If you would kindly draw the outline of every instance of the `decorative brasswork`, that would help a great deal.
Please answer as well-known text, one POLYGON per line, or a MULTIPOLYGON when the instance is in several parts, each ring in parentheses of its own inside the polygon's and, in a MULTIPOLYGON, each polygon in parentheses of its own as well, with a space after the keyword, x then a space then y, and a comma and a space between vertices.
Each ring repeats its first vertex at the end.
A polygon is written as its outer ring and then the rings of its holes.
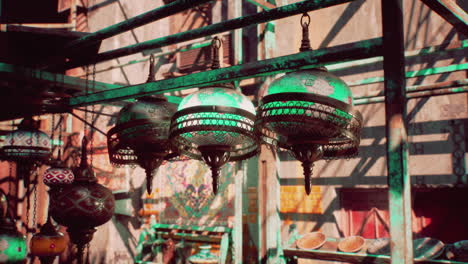
MULTIPOLYGON (((215 86, 200 88, 200 90, 185 97, 180 104, 172 119, 170 130, 170 137, 172 144, 178 148, 181 153, 191 158, 204 161, 212 169, 213 185, 213 192, 217 194, 219 172, 220 168, 229 161, 237 161, 249 158, 258 153, 259 144, 258 139, 254 131, 255 109, 251 101, 231 84, 223 84, 215 86)), ((218 50, 222 44, 216 36, 213 40, 214 59, 212 68, 219 68, 218 50)))
POLYGON ((30 180, 30 175, 37 165, 42 163, 48 160, 51 154, 51 141, 48 135, 38 129, 40 122, 32 119, 32 117, 29 117, 22 120, 17 130, 13 131, 5 136, 5 144, 2 148, 4 158, 9 161, 13 161, 17 163, 18 176, 23 180, 25 188, 28 188, 30 180))
POLYGON ((358 148, 360 140, 360 132, 362 125, 362 116, 358 111, 353 109, 351 92, 343 81, 323 69, 313 69, 288 74, 274 81, 267 90, 260 102, 257 115, 256 128, 265 142, 271 145, 288 150, 297 160, 301 161, 304 171, 306 193, 310 194, 310 181, 313 162, 322 159, 346 158, 355 156, 358 152, 358 148))
MULTIPOLYGON (((176 111, 177 105, 169 102, 165 96, 161 95, 141 97, 135 102, 124 107, 119 113, 116 126, 111 129, 107 134, 109 159, 113 165, 127 165, 136 164, 140 166, 145 170, 147 178, 147 192, 151 194, 152 188, 152 181, 154 172, 162 163, 166 159, 177 156, 169 141, 169 128, 171 118, 176 111)), ((147 82, 154 81, 154 58, 150 62, 150 73, 147 82)))
POLYGON ((51 192, 50 207, 50 213, 54 220, 60 224, 66 226, 72 242, 78 246, 78 263, 82 262, 83 253, 85 245, 91 241, 96 228, 110 220, 114 212, 115 200, 111 191, 97 182, 94 172, 87 162, 87 149, 88 140, 84 136, 82 144, 82 152, 81 163, 79 167, 74 169, 75 180, 72 184, 64 186, 51 192))
MULTIPOLYGON (((296 71, 285 75, 272 82, 261 98, 257 113, 256 130, 267 144, 288 150, 295 158, 301 162, 304 170, 305 190, 308 195, 311 191, 311 178, 313 164, 316 160, 354 157, 357 153, 360 140, 360 132, 362 125, 362 114, 353 108, 353 99, 351 91, 344 81, 329 72, 324 68, 315 68, 315 69, 296 71)), ((308 39, 308 26, 311 18, 305 13, 302 18, 303 36, 301 51, 310 50, 310 45, 308 39)))

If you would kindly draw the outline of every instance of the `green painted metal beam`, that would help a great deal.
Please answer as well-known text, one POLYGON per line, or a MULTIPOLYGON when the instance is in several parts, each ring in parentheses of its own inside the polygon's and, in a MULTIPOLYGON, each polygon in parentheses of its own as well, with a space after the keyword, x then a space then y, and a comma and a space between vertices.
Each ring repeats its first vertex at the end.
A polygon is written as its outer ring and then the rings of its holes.
POLYGON ((467 37, 468 37, 468 15, 455 1, 451 0, 421 0, 425 4, 438 14, 454 27, 457 31, 467 37))
MULTIPOLYGON (((447 66, 440 67, 430 68, 414 71, 409 71, 405 73, 406 78, 412 78, 416 77, 433 75, 437 74, 453 72, 458 71, 468 70, 468 63, 464 63, 462 64, 455 64, 447 66)), ((350 86, 355 86, 364 85, 383 82, 385 78, 380 76, 378 77, 372 77, 360 80, 353 82, 348 82, 349 87, 350 86)))
POLYGON ((107 27, 85 36, 71 42, 65 46, 65 50, 71 53, 79 52, 79 49, 97 42, 133 29, 172 15, 208 2, 213 0, 177 0, 165 5, 154 9, 121 22, 107 27))
POLYGON ((382 42, 381 38, 377 38, 338 46, 335 47, 303 52, 285 56, 218 69, 196 73, 184 76, 131 86, 75 97, 69 99, 69 105, 73 107, 89 105, 131 98, 135 98, 147 95, 168 92, 209 85, 233 81, 255 77, 264 76, 295 70, 302 68, 312 68, 338 62, 377 56, 382 55, 382 42))
POLYGON ((402 0, 381 0, 383 33, 384 56, 383 67, 384 65, 385 100, 385 109, 386 117, 385 121, 387 158, 387 168, 389 192, 389 199, 391 254, 391 264, 409 264, 413 263, 413 252, 411 208, 411 187, 410 176, 408 170, 408 146, 407 129, 406 106, 407 102, 406 95, 405 61, 404 50, 403 5, 402 0))
POLYGON ((145 50, 158 48, 169 45, 208 36, 245 27, 251 25, 262 23, 295 15, 310 11, 316 10, 353 1, 351 0, 307 0, 264 11, 263 12, 247 16, 236 18, 222 22, 203 27, 147 41, 100 53, 88 60, 82 62, 78 59, 70 61, 64 65, 58 66, 56 65, 53 67, 69 69, 85 65, 93 64, 137 53, 145 50))

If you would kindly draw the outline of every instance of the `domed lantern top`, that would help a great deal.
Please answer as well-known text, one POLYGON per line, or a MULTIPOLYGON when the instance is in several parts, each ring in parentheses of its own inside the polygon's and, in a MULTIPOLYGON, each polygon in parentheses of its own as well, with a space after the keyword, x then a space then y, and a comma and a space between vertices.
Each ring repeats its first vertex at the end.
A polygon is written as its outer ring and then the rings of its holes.
POLYGON ((282 77, 273 81, 268 88, 263 96, 282 93, 303 93, 314 94, 329 97, 348 104, 353 105, 353 98, 351 90, 345 82, 322 67, 318 69, 302 70, 300 71, 288 73, 282 77))
POLYGON ((7 160, 18 161, 42 161, 48 159, 51 154, 51 141, 48 135, 38 129, 39 125, 39 122, 34 120, 31 117, 23 119, 18 128, 18 129, 6 135, 5 142, 3 149, 4 154, 7 160))
POLYGON ((255 115, 255 108, 252 102, 244 95, 240 91, 236 90, 233 86, 228 84, 217 86, 203 88, 187 96, 182 100, 177 109, 179 111, 186 109, 190 107, 203 106, 220 106, 231 107, 245 110, 255 115))

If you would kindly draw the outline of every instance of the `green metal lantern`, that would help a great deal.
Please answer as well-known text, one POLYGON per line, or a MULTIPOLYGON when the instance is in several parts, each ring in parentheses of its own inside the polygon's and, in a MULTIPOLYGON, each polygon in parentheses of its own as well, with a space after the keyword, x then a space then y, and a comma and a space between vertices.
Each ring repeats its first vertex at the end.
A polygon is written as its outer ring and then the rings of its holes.
POLYGON ((173 145, 178 147, 180 152, 194 159, 203 160, 211 167, 213 179, 213 191, 217 194, 219 170, 222 166, 229 161, 236 161, 249 158, 258 153, 258 140, 254 132, 255 109, 251 101, 238 90, 231 85, 227 84, 203 88, 196 92, 185 97, 180 104, 176 113, 173 117, 170 130, 170 137, 173 145))
POLYGON ((20 233, 18 231, 14 222, 14 221, 9 213, 8 202, 4 193, 2 191, 1 195, 0 200, 2 200, 2 211, 0 217, 0 263, 25 263, 27 256, 27 248, 26 237, 20 233))
MULTIPOLYGON (((259 141, 257 136, 254 132, 255 108, 250 100, 231 84, 220 84, 201 88, 196 92, 185 97, 179 105, 177 111, 172 118, 170 130, 170 139, 172 144, 178 148, 179 152, 193 159, 202 160, 212 169, 212 184, 213 192, 217 194, 220 168, 229 161, 237 161, 249 158, 257 154, 259 149, 259 141)), ((219 49, 222 43, 218 37, 214 37, 212 44, 214 53, 212 69, 219 68, 219 49)))
POLYGON ((362 117, 359 111, 353 109, 353 101, 352 94, 346 83, 323 68, 303 70, 287 74, 271 83, 261 99, 257 116, 256 128, 263 137, 264 141, 272 145, 288 150, 297 160, 301 161, 304 171, 306 193, 310 194, 310 184, 313 162, 322 159, 347 158, 357 155, 360 138, 360 132, 362 124, 362 117))

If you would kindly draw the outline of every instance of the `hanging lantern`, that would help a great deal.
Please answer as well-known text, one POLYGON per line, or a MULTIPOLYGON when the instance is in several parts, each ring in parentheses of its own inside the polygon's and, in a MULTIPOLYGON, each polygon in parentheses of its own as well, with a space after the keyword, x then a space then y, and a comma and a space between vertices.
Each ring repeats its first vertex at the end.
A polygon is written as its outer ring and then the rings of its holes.
POLYGON ((45 171, 43 177, 43 183, 52 188, 70 184, 74 181, 74 175, 72 170, 64 165, 62 161, 58 160, 57 160, 53 162, 52 166, 45 171))
MULTIPOLYGON (((213 181, 213 192, 217 194, 219 170, 227 162, 247 159, 258 153, 258 139, 254 133, 255 109, 251 101, 232 85, 226 84, 202 88, 198 91, 185 97, 179 105, 176 113, 173 117, 170 130, 170 137, 173 145, 178 147, 180 152, 194 159, 202 160, 211 168, 213 181)), ((217 52, 221 41, 215 37, 213 41, 215 55, 212 69, 219 67, 217 52)))
POLYGON ((46 223, 40 228, 40 232, 34 235, 31 240, 30 251, 33 256, 37 256, 40 258, 41 264, 52 264, 55 258, 63 252, 66 248, 68 242, 63 233, 57 231, 56 227, 52 223, 50 216, 49 216, 46 223))
MULTIPOLYGON (((175 112, 177 107, 175 104, 168 102, 166 97, 162 95, 154 95, 140 98, 135 102, 124 107, 119 113, 116 126, 111 129, 107 134, 109 159, 113 165, 122 165, 137 164, 145 169, 148 195, 152 190, 152 181, 154 172, 162 163, 165 159, 176 155, 173 150, 168 139, 170 122, 171 118, 175 112)), ((154 58, 150 57, 150 72, 147 82, 154 82, 154 58)))
MULTIPOLYGON (((265 142, 287 150, 298 160, 302 163, 304 173, 306 194, 310 194, 311 188, 310 184, 313 164, 316 160, 324 159, 345 158, 357 155, 360 138, 360 132, 362 125, 362 117, 359 111, 353 109, 353 99, 351 91, 345 82, 329 72, 324 68, 303 70, 287 74, 271 83, 260 101, 257 115, 256 128, 262 135, 265 142)), ((311 49, 308 40, 308 30, 303 30, 304 35, 301 51, 311 49)), ((303 29, 308 29, 309 21, 303 24, 303 29)), ((304 17, 308 17, 305 13, 304 17)))
POLYGON ((17 162, 18 174, 19 177, 24 180, 24 185, 27 189, 30 180, 29 176, 36 165, 46 161, 51 154, 51 141, 48 135, 38 129, 40 122, 32 119, 32 117, 23 119, 18 128, 18 129, 6 135, 5 144, 2 149, 3 151, 4 158, 9 161, 13 161, 17 162))
POLYGON ((86 147, 89 141, 84 136, 82 144, 82 154, 80 166, 73 170, 75 177, 74 183, 64 186, 59 190, 51 192, 50 207, 50 213, 54 220, 61 225, 66 226, 71 240, 77 246, 79 263, 81 263, 85 245, 91 241, 96 228, 110 220, 114 212, 115 202, 114 196, 110 190, 98 183, 93 171, 87 162, 87 154, 86 147))
POLYGON ((2 215, 0 215, 0 263, 25 263, 27 256, 27 252, 26 237, 20 233, 18 231, 14 222, 10 214, 8 207, 8 202, 4 193, 2 191, 0 199, 2 200, 2 215))

